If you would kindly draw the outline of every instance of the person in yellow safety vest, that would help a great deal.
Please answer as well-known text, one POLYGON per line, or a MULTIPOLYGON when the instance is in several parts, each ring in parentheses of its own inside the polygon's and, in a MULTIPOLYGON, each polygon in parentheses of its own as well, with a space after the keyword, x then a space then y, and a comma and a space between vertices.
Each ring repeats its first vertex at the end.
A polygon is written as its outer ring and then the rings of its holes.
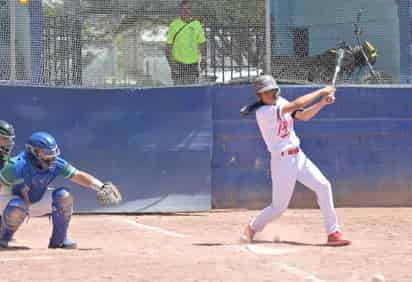
POLYGON ((200 66, 203 71, 206 67, 206 49, 205 42, 206 42, 204 30, 199 20, 193 19, 191 3, 187 0, 182 0, 180 7, 180 17, 172 21, 169 27, 167 35, 166 54, 171 71, 171 77, 175 85, 181 85, 194 84, 198 82, 199 74, 199 49, 201 54, 200 66))

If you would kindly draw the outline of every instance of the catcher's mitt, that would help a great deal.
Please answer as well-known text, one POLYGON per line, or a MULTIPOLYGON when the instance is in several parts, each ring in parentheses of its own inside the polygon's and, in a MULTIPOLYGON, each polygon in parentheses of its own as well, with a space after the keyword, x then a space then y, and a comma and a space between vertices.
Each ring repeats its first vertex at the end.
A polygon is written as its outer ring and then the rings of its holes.
POLYGON ((114 184, 110 182, 105 182, 104 184, 97 193, 97 201, 100 206, 109 206, 118 205, 121 203, 122 199, 122 195, 114 184))

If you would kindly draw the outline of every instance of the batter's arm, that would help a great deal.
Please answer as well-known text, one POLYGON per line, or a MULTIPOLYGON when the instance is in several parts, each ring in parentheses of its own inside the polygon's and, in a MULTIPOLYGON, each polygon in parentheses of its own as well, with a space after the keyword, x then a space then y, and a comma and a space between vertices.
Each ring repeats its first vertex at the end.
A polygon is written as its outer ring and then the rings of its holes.
POLYGON ((335 102, 335 96, 333 95, 329 95, 322 98, 321 101, 311 106, 310 107, 300 111, 296 111, 294 117, 298 120, 304 121, 308 121, 318 114, 324 107, 335 102))
POLYGON ((77 170, 75 173, 69 180, 85 188, 87 188, 91 189, 95 191, 99 191, 103 184, 100 180, 93 176, 83 171, 77 170))
POLYGON ((332 95, 335 93, 336 89, 334 86, 328 86, 308 94, 302 96, 287 104, 282 107, 282 112, 281 114, 291 113, 299 110, 310 104, 311 104, 320 98, 325 96, 332 95))

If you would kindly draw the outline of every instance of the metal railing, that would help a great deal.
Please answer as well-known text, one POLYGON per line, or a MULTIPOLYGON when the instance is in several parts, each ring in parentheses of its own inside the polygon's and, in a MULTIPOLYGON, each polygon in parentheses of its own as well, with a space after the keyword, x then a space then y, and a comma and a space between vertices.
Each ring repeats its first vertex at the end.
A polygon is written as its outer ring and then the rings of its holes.
POLYGON ((210 25, 206 26, 206 32, 208 55, 208 64, 206 72, 211 81, 215 78, 214 82, 225 83, 247 81, 254 77, 262 71, 264 67, 265 45, 265 40, 264 25, 256 23, 248 23, 244 26, 238 25, 210 25))

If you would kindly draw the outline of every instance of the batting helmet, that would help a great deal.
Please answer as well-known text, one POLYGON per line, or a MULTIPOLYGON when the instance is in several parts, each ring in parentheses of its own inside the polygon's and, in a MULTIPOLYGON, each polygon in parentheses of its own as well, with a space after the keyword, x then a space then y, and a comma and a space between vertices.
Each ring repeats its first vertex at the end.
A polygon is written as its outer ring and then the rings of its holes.
POLYGON ((26 150, 35 158, 32 158, 41 169, 49 168, 50 169, 54 169, 56 166, 56 162, 57 162, 56 158, 60 155, 60 151, 56 141, 53 136, 46 132, 34 132, 30 137, 26 145, 26 150))
POLYGON ((0 120, 0 137, 5 141, 4 144, 0 144, 0 156, 8 156, 11 152, 15 144, 14 140, 15 136, 15 131, 13 126, 9 123, 3 120, 0 120))
POLYGON ((280 89, 275 79, 270 75, 262 75, 258 77, 257 77, 254 84, 256 96, 257 96, 259 100, 260 98, 258 94, 268 91, 272 90, 276 90, 280 93, 280 89))

